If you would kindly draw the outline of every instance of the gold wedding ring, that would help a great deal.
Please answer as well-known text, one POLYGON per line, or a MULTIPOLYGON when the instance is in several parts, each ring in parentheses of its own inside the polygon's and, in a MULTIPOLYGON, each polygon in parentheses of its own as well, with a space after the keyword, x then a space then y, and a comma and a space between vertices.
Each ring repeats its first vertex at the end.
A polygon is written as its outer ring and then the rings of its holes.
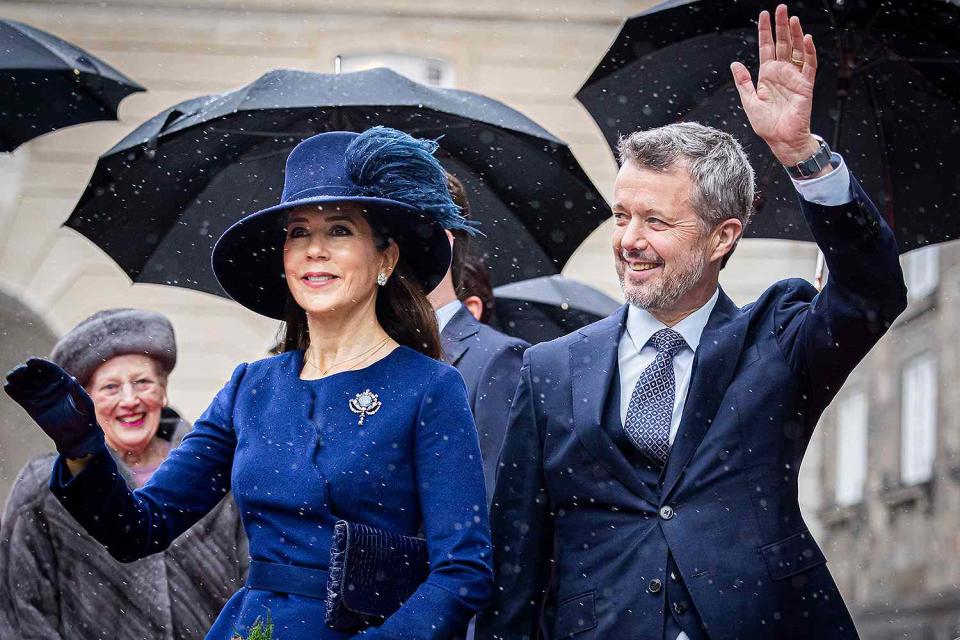
POLYGON ((802 59, 798 59, 793 57, 791 57, 790 62, 794 65, 799 69, 802 69, 804 65, 804 61, 802 59))

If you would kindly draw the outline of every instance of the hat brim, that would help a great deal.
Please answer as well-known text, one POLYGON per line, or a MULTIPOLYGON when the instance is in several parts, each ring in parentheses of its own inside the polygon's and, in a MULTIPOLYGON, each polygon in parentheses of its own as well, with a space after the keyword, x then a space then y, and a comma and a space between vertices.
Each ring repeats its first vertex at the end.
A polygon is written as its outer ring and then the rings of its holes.
POLYGON ((375 233, 393 240, 399 247, 401 261, 407 265, 425 294, 433 290, 443 279, 450 266, 451 252, 449 241, 443 229, 434 218, 414 208, 394 200, 372 197, 315 196, 276 205, 247 216, 234 224, 223 233, 214 246, 211 258, 212 267, 218 282, 231 299, 262 315, 280 320, 284 318, 288 288, 283 267, 283 254, 285 218, 282 213, 306 205, 329 204, 356 204, 361 207, 375 233))

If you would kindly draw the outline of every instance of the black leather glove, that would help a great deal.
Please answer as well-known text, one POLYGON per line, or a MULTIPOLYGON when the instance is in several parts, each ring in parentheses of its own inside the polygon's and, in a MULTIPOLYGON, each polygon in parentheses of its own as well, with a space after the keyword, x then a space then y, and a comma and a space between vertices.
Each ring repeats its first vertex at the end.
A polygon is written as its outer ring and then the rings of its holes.
POLYGON ((78 381, 56 364, 41 358, 32 358, 8 373, 4 387, 5 392, 22 407, 54 442, 59 453, 69 458, 80 458, 105 448, 103 433, 97 422, 93 402, 78 381))

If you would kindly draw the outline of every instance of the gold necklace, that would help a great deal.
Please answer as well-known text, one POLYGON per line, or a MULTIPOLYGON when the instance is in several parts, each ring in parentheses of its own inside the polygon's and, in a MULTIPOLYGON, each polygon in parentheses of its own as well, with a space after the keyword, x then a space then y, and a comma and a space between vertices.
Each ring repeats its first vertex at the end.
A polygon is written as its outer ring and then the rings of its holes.
MULTIPOLYGON (((359 354, 334 363, 325 368, 321 368, 318 364, 305 357, 308 363, 315 367, 321 377, 326 376, 328 372, 335 368, 344 364, 365 356, 372 356, 390 340, 388 336, 369 349, 359 354)), ((350 371, 357 367, 365 361, 366 358, 352 367, 344 371, 350 371)))
MULTIPOLYGON (((364 358, 352 366, 337 373, 350 371, 354 370, 358 368, 362 365, 369 361, 374 356, 386 345, 388 339, 386 339, 380 343, 374 351, 364 358)), ((325 378, 325 373, 320 376, 325 378)), ((331 370, 328 367, 327 371, 331 370)))

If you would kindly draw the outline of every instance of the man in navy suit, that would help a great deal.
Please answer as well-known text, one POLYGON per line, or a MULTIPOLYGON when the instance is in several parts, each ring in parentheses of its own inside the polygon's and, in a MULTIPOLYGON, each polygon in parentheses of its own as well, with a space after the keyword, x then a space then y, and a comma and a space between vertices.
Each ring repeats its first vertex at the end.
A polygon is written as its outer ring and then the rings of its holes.
MULTIPOLYGON (((442 283, 427 296, 436 312, 446 361, 457 368, 464 379, 471 409, 478 429, 488 501, 492 496, 497 463, 507 424, 510 409, 518 383, 524 350, 529 346, 526 342, 506 335, 478 321, 456 295, 462 286, 463 272, 469 250, 469 236, 463 232, 449 232, 453 245, 451 266, 442 283)), ((465 217, 469 217, 469 205, 462 185, 455 176, 448 174, 448 189, 465 217)))
POLYGON ((740 145, 728 134, 689 122, 632 134, 620 143, 621 168, 615 186, 613 253, 627 303, 618 313, 570 335, 527 350, 500 462, 491 516, 497 579, 494 601, 479 618, 477 638, 536 638, 544 618, 544 600, 554 603, 546 627, 550 638, 638 640, 856 639, 857 631, 798 508, 797 474, 816 421, 848 375, 906 306, 905 289, 893 234, 841 160, 808 130, 817 58, 812 39, 782 5, 776 11, 776 40, 766 11, 759 20, 760 70, 756 88, 743 64, 734 63, 732 73, 750 124, 795 179, 803 212, 830 269, 829 281, 821 292, 799 279, 777 282, 754 303, 738 309, 718 286, 719 272, 741 236, 753 206, 753 173, 740 145))

